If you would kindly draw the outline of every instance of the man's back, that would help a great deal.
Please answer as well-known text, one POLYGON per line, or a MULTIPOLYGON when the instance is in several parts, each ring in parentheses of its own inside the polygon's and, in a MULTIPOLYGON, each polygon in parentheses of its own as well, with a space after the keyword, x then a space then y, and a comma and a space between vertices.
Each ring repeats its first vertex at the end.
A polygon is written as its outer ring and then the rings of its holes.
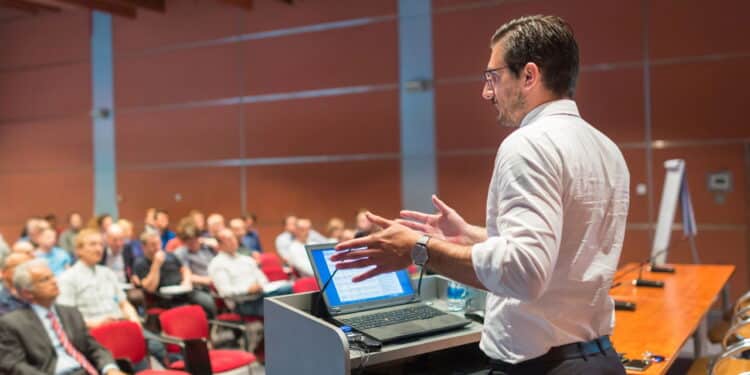
POLYGON ((495 278, 502 292, 488 296, 488 321, 497 323, 496 329, 484 330, 499 336, 482 340, 482 348, 493 357, 513 362, 532 358, 544 354, 550 347, 575 342, 587 341, 610 333, 613 325, 613 305, 608 293, 621 250, 629 202, 629 174, 621 152, 610 140, 579 117, 575 103, 568 99, 542 105, 527 115, 522 127, 508 137, 500 147, 488 198, 487 232, 490 240, 477 246, 486 247, 487 262, 520 263, 523 267, 510 267, 495 278), (523 279, 522 274, 538 274, 539 285, 516 282, 523 279), (496 251, 499 245, 505 251, 496 251))

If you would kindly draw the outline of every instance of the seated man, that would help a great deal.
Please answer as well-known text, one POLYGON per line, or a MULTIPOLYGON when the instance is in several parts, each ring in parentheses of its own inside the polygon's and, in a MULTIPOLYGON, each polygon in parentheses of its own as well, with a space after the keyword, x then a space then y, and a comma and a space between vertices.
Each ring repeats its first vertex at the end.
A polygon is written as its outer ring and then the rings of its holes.
MULTIPOLYGON (((112 224, 107 228, 106 239, 106 246, 103 250, 103 254, 100 258, 100 264, 103 265, 112 270, 118 282, 123 284, 128 282, 128 275, 133 271, 127 268, 127 265, 125 260, 126 256, 124 252, 124 233, 121 227, 117 224, 112 224)), ((77 253, 78 247, 74 242, 74 249, 77 253)))
POLYGON ((148 292, 153 294, 158 292, 161 287, 182 285, 186 292, 170 296, 158 295, 155 302, 158 307, 169 308, 191 303, 201 305, 210 320, 216 315, 217 308, 210 294, 200 290, 193 290, 190 270, 180 262, 174 254, 163 251, 161 247, 161 238, 159 232, 148 230, 141 235, 141 241, 143 245, 144 256, 135 260, 134 273, 131 279, 134 285, 140 286, 148 292))
POLYGON ((18 295, 13 286, 13 276, 16 267, 21 264, 34 259, 30 253, 18 252, 20 253, 11 253, 0 262, 0 270, 2 278, 2 288, 0 288, 0 316, 26 306, 25 302, 18 298, 18 295))
POLYGON ((108 375, 122 375, 111 354, 90 336, 83 319, 76 308, 57 305, 55 301, 59 293, 58 286, 54 275, 44 260, 37 259, 21 264, 16 268, 13 280, 20 297, 31 306, 27 308, 22 308, 0 317, 0 374, 55 374, 96 375, 100 373, 108 375))
POLYGON ((214 251, 200 242, 200 229, 196 226, 192 217, 185 217, 179 222, 177 235, 183 244, 174 251, 174 255, 181 261, 183 265, 187 266, 191 272, 191 280, 194 286, 197 285, 209 291, 212 281, 208 273, 208 265, 215 255, 214 251))
POLYGON ((264 286, 268 287, 268 279, 258 267, 256 261, 249 256, 238 254, 237 250, 239 246, 235 237, 231 230, 225 229, 219 232, 219 253, 210 263, 208 271, 220 296, 224 298, 229 298, 229 306, 236 301, 236 306, 232 306, 237 313, 244 316, 254 316, 263 315, 263 296, 291 293, 291 284, 280 285, 272 290, 264 291, 264 286))
MULTIPOLYGON (((74 244, 78 261, 69 269, 64 272, 59 278, 60 295, 57 299, 57 304, 75 307, 80 311, 86 324, 89 329, 117 320, 126 319, 141 325, 140 320, 134 308, 128 301, 114 272, 105 266, 98 265, 103 255, 102 237, 98 230, 92 229, 83 229, 75 238, 74 244)), ((144 331, 148 344, 149 352, 163 363, 166 356, 165 346, 155 339, 149 339, 149 333, 144 331)), ((107 231, 112 231, 113 223, 107 231)))
POLYGON ((256 259, 258 259, 260 254, 258 250, 255 248, 248 247, 245 243, 244 240, 247 234, 245 223, 243 219, 239 218, 235 218, 230 221, 230 229, 236 237, 239 247, 238 252, 243 255, 248 255, 252 256, 256 259))
POLYGON ((14 253, 27 253, 33 257, 34 257, 34 247, 32 243, 26 240, 20 240, 16 242, 12 245, 11 252, 14 253))
POLYGON ((263 251, 259 235, 255 227, 257 223, 257 215, 254 213, 250 213, 243 218, 245 225, 245 229, 246 233, 242 240, 245 247, 252 250, 256 250, 260 252, 264 252, 263 251))
POLYGON ((305 245, 316 243, 311 238, 311 220, 304 218, 297 218, 294 234, 294 239, 289 247, 286 261, 299 275, 304 277, 313 276, 313 272, 312 267, 305 249, 305 245))
POLYGON ((56 275, 60 274, 72 264, 72 259, 68 252, 56 246, 56 233, 54 229, 47 227, 38 235, 38 247, 36 253, 35 252, 36 257, 45 259, 48 263, 50 268, 56 275))

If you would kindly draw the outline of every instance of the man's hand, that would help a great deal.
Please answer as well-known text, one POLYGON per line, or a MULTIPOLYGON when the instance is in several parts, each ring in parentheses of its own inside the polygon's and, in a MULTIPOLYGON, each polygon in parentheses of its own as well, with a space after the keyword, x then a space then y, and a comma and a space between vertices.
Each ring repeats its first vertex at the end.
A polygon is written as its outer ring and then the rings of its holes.
POLYGON ((381 274, 398 270, 408 267, 412 263, 411 256, 411 250, 419 239, 420 234, 395 221, 386 219, 371 213, 366 213, 368 220, 385 229, 367 236, 343 242, 336 246, 337 253, 330 258, 336 263, 336 267, 340 269, 362 268, 375 265, 374 268, 354 277, 353 281, 358 282, 381 274), (366 248, 360 250, 356 248, 366 248))
POLYGON ((114 369, 114 368, 108 371, 107 371, 105 375, 127 375, 127 374, 118 369, 114 369))
POLYGON ((153 264, 159 267, 163 264, 166 258, 166 255, 164 251, 162 250, 157 252, 156 252, 155 256, 154 254, 153 264))
POLYGON ((248 294, 253 295, 262 293, 262 289, 263 290, 260 284, 259 283, 255 283, 251 285, 248 290, 248 294))
POLYGON ((397 222, 412 229, 429 235, 436 238, 443 239, 450 242, 458 244, 471 244, 467 237, 470 225, 452 208, 442 201, 436 195, 432 195, 432 202, 438 212, 434 214, 427 214, 417 211, 403 210, 399 213, 403 219, 398 219, 397 222))

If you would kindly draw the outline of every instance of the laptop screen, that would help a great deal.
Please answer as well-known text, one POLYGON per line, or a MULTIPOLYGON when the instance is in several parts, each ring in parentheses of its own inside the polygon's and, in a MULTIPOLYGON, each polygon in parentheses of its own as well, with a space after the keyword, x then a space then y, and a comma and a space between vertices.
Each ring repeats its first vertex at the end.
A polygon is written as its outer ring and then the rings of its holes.
MULTIPOLYGON (((352 282, 353 277, 364 272, 369 268, 343 269, 339 270, 326 288, 325 295, 329 309, 347 305, 373 302, 403 297, 411 297, 414 293, 407 271, 403 270, 387 273, 356 283, 352 282)), ((335 270, 335 265, 329 258, 335 253, 334 244, 330 246, 308 250, 321 288, 335 270)))

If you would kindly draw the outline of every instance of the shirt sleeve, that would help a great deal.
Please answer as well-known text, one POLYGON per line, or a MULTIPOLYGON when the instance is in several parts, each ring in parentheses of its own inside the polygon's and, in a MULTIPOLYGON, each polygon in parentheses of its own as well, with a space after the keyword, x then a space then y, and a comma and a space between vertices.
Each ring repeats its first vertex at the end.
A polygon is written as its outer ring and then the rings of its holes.
POLYGON ((147 262, 142 258, 140 258, 136 260, 134 264, 133 269, 134 274, 138 276, 141 280, 143 279, 148 275, 149 271, 149 266, 147 262))
POLYGON ((495 294, 523 300, 533 300, 542 295, 547 287, 558 255, 563 222, 562 200, 561 161, 543 136, 536 139, 515 135, 508 138, 501 147, 495 167, 491 198, 488 204, 497 207, 497 223, 487 223, 498 228, 498 233, 472 247, 472 263, 478 278, 487 289, 495 294))
POLYGON ((67 271, 60 276, 58 280, 59 294, 56 300, 57 304, 76 307, 76 298, 75 285, 69 277, 73 275, 67 271))
POLYGON ((209 274, 213 282, 213 284, 221 297, 229 297, 248 294, 247 288, 232 283, 229 274, 229 272, 225 265, 218 263, 213 263, 209 265, 209 274))

